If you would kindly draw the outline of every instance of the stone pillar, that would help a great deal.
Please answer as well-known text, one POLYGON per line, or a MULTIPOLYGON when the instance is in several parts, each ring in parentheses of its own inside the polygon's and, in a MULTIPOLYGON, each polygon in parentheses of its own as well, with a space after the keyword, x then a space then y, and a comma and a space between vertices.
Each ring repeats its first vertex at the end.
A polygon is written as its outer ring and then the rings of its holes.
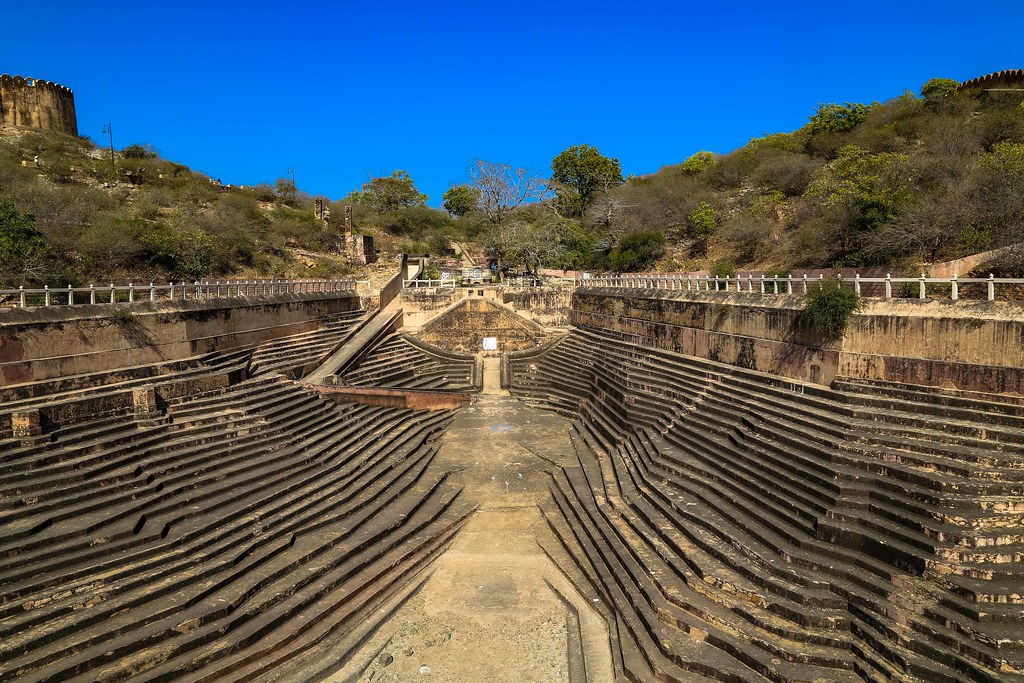
POLYGON ((42 434, 40 415, 38 408, 13 412, 11 416, 12 434, 14 438, 21 439, 26 442, 36 442, 42 434))
POLYGON ((134 414, 136 419, 142 421, 153 421, 161 418, 161 412, 157 404, 157 400, 154 387, 150 386, 132 390, 132 394, 134 414))

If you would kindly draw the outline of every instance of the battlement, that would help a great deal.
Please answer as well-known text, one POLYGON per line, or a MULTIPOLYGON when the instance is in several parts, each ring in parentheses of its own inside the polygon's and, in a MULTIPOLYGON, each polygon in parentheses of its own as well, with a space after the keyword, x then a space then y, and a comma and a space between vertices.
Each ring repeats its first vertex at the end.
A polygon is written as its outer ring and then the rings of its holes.
POLYGON ((11 126, 25 127, 42 130, 55 130, 77 136, 77 123, 73 93, 70 88, 50 81, 17 75, 1 74, 0 79, 0 123, 11 126))
POLYGON ((989 74, 961 83, 959 87, 959 91, 976 90, 1001 89, 1024 89, 1024 69, 1010 69, 996 72, 989 74))

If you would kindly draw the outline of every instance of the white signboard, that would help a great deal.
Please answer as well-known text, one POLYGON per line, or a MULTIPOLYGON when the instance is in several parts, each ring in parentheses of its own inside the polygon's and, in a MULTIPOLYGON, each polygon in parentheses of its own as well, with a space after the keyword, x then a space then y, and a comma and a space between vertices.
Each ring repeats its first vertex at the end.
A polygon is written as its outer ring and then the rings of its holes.
POLYGON ((497 350, 497 337, 484 337, 482 346, 484 351, 491 350, 497 350))

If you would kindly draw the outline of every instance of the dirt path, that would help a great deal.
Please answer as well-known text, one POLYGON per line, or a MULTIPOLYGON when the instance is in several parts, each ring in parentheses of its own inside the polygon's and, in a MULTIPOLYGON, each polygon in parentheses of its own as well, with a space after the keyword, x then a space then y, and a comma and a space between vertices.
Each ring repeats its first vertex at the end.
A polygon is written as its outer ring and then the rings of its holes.
POLYGON ((330 681, 370 681, 379 682, 420 681, 514 683, 612 681, 607 626, 585 597, 578 594, 540 549, 536 541, 547 538, 547 548, 557 547, 536 504, 549 496, 545 457, 554 461, 574 457, 567 433, 568 422, 554 414, 527 407, 511 396, 483 396, 476 404, 462 410, 445 435, 437 461, 442 467, 467 468, 457 476, 466 497, 480 508, 435 565, 428 581, 330 681))

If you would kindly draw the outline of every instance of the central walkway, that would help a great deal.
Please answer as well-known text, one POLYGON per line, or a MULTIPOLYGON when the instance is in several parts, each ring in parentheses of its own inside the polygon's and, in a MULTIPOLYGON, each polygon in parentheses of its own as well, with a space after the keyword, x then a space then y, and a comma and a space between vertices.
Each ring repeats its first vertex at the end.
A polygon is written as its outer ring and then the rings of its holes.
POLYGON ((384 681, 516 682, 612 681, 612 675, 606 623, 589 603, 593 596, 580 596, 538 546, 541 541, 549 551, 560 550, 536 505, 549 499, 547 470, 556 462, 576 462, 566 420, 554 414, 529 407, 512 397, 490 394, 486 394, 471 406, 461 410, 443 438, 436 463, 445 469, 460 470, 453 481, 463 487, 462 498, 479 507, 445 554, 430 568, 430 575, 354 657, 331 681, 384 681))

